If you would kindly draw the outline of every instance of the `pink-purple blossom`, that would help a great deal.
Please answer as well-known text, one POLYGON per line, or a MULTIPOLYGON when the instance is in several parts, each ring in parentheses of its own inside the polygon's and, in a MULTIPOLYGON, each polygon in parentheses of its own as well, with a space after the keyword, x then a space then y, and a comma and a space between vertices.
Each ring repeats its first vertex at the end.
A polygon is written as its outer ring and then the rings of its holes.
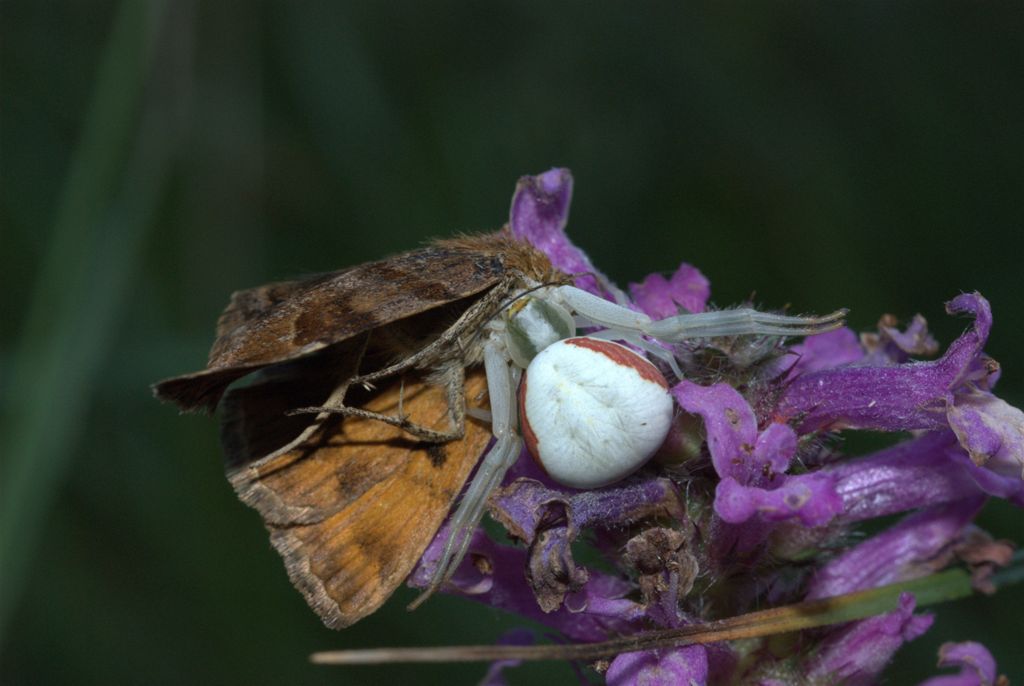
MULTIPOLYGON (((556 486, 524 455, 489 502, 491 515, 508 533, 501 543, 479 529, 447 590, 542 623, 572 641, 595 641, 651 629, 677 627, 743 613, 763 606, 824 598, 925 576, 959 560, 972 565, 981 588, 988 570, 1006 560, 1008 544, 992 541, 972 523, 984 500, 994 496, 1024 507, 1024 414, 992 393, 1000 367, 983 352, 994 321, 989 303, 979 293, 963 293, 946 304, 949 314, 969 317, 971 324, 937 359, 919 361, 939 351, 921 316, 902 330, 891 316, 883 317, 877 331, 859 335, 846 327, 797 342, 768 336, 744 342, 710 339, 678 344, 671 349, 683 372, 670 388, 677 405, 677 426, 666 449, 643 470, 622 482, 592 492, 556 486), (849 431, 914 432, 892 446, 867 455, 842 455, 835 437, 849 431), (870 537, 850 536, 862 522, 897 514, 901 519, 870 537), (582 547, 602 565, 581 562, 582 547)), ((807 634, 790 653, 777 654, 756 644, 719 644, 621 654, 601 667, 608 684, 822 683, 873 684, 900 646, 926 632, 933 617, 915 611, 914 596, 903 594, 895 611, 807 634)), ((565 235, 573 182, 567 169, 556 169, 520 180, 511 204, 511 235, 540 249, 581 288, 621 303, 626 298, 565 235)), ((711 284, 697 268, 684 263, 668 278, 656 274, 630 285, 627 305, 656 319, 707 310, 711 284)), ((943 646, 941 665, 960 668, 960 674, 935 677, 926 686, 996 683, 995 661, 981 645, 968 642, 943 646)), ((448 532, 442 528, 409 583, 422 587, 429 581, 448 532)), ((487 683, 500 683, 502 665, 494 667, 487 683)))
POLYGON ((934 619, 929 614, 914 614, 915 603, 911 594, 903 594, 896 609, 888 613, 836 628, 829 631, 808 659, 806 673, 809 679, 820 680, 824 683, 840 683, 850 686, 866 686, 873 683, 902 644, 920 636, 929 629, 934 619))
POLYGON ((618 686, 674 684, 696 684, 705 683, 708 676, 708 658, 705 650, 698 645, 661 651, 649 651, 621 654, 613 660, 606 674, 607 686, 618 686))
POLYGON ((681 311, 695 313, 704 311, 710 296, 710 281, 693 265, 682 263, 668 280, 660 274, 650 274, 640 283, 630 283, 629 290, 632 298, 637 307, 655 319, 661 319, 678 314, 681 311))
POLYGON ((997 686, 1001 683, 1009 685, 1008 679, 1000 682, 995 660, 989 651, 979 643, 969 641, 960 643, 946 643, 941 646, 939 652, 939 667, 960 667, 960 673, 934 677, 922 682, 919 686, 997 686))

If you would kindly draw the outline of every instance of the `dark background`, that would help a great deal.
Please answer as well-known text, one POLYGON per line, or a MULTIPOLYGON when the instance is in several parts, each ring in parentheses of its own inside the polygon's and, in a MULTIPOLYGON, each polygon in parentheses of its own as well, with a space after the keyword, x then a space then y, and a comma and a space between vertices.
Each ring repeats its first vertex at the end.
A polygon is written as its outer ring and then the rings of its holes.
MULTIPOLYGON (((3 2, 0 212, 0 389, 3 393, 0 648, 5 683, 377 683, 386 676, 400 682, 471 683, 484 671, 478 666, 334 670, 306 665, 309 651, 337 647, 491 642, 516 621, 459 599, 437 598, 412 615, 404 611, 405 590, 381 612, 342 634, 326 630, 291 587, 255 513, 239 503, 223 477, 215 421, 177 413, 150 398, 149 382, 202 367, 216 317, 231 290, 293 275, 335 269, 415 246, 424 238, 502 225, 517 176, 570 166, 577 182, 569 233, 621 285, 690 260, 710 276, 716 303, 731 304, 753 293, 767 306, 822 312, 846 305, 854 328, 870 330, 883 312, 926 315, 944 346, 967 324, 944 316, 943 302, 964 290, 979 290, 992 301, 996 324, 988 351, 1005 366, 1000 395, 1024 405, 1024 308, 1020 303, 1024 169, 1023 9, 1020 3, 727 3, 706 5, 491 2, 378 3, 50 2, 3 2)), ((890 683, 906 683, 934 673, 935 650, 943 640, 984 640, 1009 676, 1024 675, 1019 639, 1024 596, 1019 588, 943 607, 933 630, 899 655, 890 683)), ((997 502, 982 520, 997 535, 1021 539, 1020 513, 997 502)), ((519 683, 571 680, 569 668, 542 664, 514 674, 519 683)))

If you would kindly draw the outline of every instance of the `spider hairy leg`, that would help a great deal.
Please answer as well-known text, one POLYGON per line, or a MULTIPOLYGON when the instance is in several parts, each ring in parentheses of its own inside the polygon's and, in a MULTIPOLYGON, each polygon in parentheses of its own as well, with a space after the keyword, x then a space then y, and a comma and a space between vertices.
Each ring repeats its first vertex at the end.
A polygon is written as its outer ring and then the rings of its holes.
POLYGON ((501 482, 505 474, 521 452, 522 440, 516 431, 516 407, 513 378, 507 353, 499 342, 493 338, 485 345, 484 360, 491 408, 492 428, 496 441, 479 466, 448 526, 448 537, 430 582, 421 594, 408 607, 414 610, 451 577, 466 554, 472 533, 482 518, 488 498, 501 482))
POLYGON ((656 321, 645 315, 571 286, 561 286, 554 290, 558 297, 577 313, 594 324, 621 331, 646 335, 667 342, 696 338, 748 335, 805 336, 823 333, 839 328, 843 325, 847 310, 842 309, 823 316, 794 316, 763 312, 749 308, 679 315, 656 321))

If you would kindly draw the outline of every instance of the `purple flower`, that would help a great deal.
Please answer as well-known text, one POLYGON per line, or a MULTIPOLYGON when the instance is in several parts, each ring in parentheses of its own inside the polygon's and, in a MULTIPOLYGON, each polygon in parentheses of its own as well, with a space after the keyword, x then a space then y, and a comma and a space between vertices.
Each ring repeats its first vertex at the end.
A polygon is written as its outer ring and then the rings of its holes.
POLYGON ((843 327, 834 331, 811 337, 791 347, 789 352, 797 357, 797 361, 790 367, 790 376, 795 377, 812 372, 839 367, 844 365, 860 362, 864 359, 864 352, 855 333, 849 328, 843 327))
POLYGON ((836 488, 844 503, 841 521, 849 523, 973 497, 984 492, 972 477, 978 470, 972 468, 950 431, 938 431, 928 433, 867 456, 833 463, 820 471, 835 478, 836 488))
MULTIPOLYGON (((643 608, 625 597, 632 589, 626 580, 593 571, 588 572, 588 582, 561 606, 549 611, 542 609, 535 598, 526 576, 528 556, 522 548, 499 544, 493 541, 481 530, 476 532, 470 544, 469 553, 460 565, 447 590, 497 608, 534 620, 561 632, 570 639, 578 641, 596 641, 613 634, 637 630, 633 621, 642 617, 643 608)), ((428 548, 408 582, 419 589, 427 586, 436 567, 447 535, 447 529, 443 528, 428 548)))
POLYGON ((680 507, 674 488, 668 480, 630 481, 623 485, 569 495, 550 489, 536 481, 520 478, 492 496, 492 515, 503 524, 509 533, 529 546, 528 578, 540 606, 547 611, 558 608, 568 595, 583 587, 590 575, 575 564, 570 546, 585 528, 604 529, 618 527, 652 517, 678 515, 680 507))
MULTIPOLYGON (((985 647, 975 642, 964 642, 960 643, 944 643, 939 650, 939 667, 960 667, 960 674, 934 677, 922 682, 919 686, 994 686, 999 683, 997 673, 995 659, 985 647)), ((1009 685, 1009 681, 1003 677, 1002 683, 1009 685)))
POLYGON ((509 223, 513 237, 529 243, 547 255, 555 267, 575 277, 575 286, 606 298, 614 294, 608 289, 609 280, 593 266, 586 254, 572 243, 565 233, 573 187, 573 181, 570 170, 555 168, 536 176, 524 176, 519 180, 512 200, 509 223))
POLYGON ((683 410, 702 416, 712 462, 721 480, 716 488, 715 511, 725 522, 740 524, 759 514, 764 520, 777 521, 797 517, 807 526, 823 525, 842 510, 842 502, 835 489, 835 480, 829 475, 818 473, 790 476, 785 475, 797 448, 797 434, 786 424, 772 423, 759 433, 753 410, 740 393, 725 382, 706 387, 683 380, 672 391, 683 410))
POLYGON ((831 560, 816 572, 808 587, 806 599, 811 600, 843 594, 916 578, 936 571, 935 566, 943 551, 953 545, 980 509, 985 499, 976 497, 918 511, 891 528, 866 540, 831 560))
POLYGON ((976 390, 958 397, 956 404, 950 407, 947 412, 948 421, 960 444, 968 453, 974 463, 1002 476, 1018 481, 1024 476, 1024 413, 988 392, 976 390))
POLYGON ((886 431, 921 429, 933 430, 948 426, 946 410, 964 395, 985 387, 986 378, 997 370, 983 354, 982 350, 991 328, 992 319, 988 302, 977 293, 961 295, 946 305, 949 313, 967 313, 975 316, 974 326, 950 346, 943 357, 933 362, 914 362, 892 365, 863 364, 817 369, 800 375, 786 386, 778 402, 778 415, 796 420, 801 434, 823 429, 868 429, 886 431))
POLYGON ((911 322, 903 332, 899 330, 896 318, 891 315, 883 315, 878 324, 877 333, 862 333, 860 339, 864 352, 864 363, 882 366, 907 362, 914 357, 930 357, 935 355, 939 349, 939 344, 931 335, 928 329, 926 320, 919 314, 914 316, 911 322))
POLYGON ((639 309, 655 319, 661 319, 679 314, 681 311, 695 313, 704 311, 710 296, 710 282, 697 268, 683 262, 669 280, 658 274, 651 274, 640 284, 630 283, 629 289, 634 302, 639 309))
MULTIPOLYGON (((496 661, 492 663, 483 679, 479 682, 478 686, 507 686, 508 682, 505 678, 504 670, 521 665, 521 660, 509 659, 496 661)), ((528 645, 533 643, 534 639, 532 632, 524 629, 513 629, 502 635, 497 641, 497 645, 528 645)))
POLYGON ((670 686, 675 685, 700 686, 707 683, 708 673, 708 661, 705 649, 701 646, 691 646, 663 651, 649 651, 621 654, 613 660, 606 674, 607 686, 670 686))
POLYGON ((817 652, 808 660, 807 675, 810 679, 821 679, 828 683, 842 683, 846 686, 855 686, 873 683, 899 647, 905 642, 917 638, 929 629, 934 619, 929 615, 914 615, 915 599, 909 594, 902 594, 897 609, 885 614, 856 622, 833 630, 822 640, 817 652))
MULTIPOLYGON (((666 375, 683 372, 670 391, 678 406, 674 428, 656 458, 628 480, 589 492, 554 485, 530 459, 521 457, 489 502, 490 513, 512 540, 501 544, 478 529, 458 570, 445 589, 542 623, 571 641, 589 641, 731 617, 766 606, 820 599, 923 577, 959 560, 972 570, 977 588, 990 588, 993 568, 1008 561, 1010 545, 992 540, 972 523, 987 498, 997 496, 1024 507, 1024 414, 992 394, 1000 369, 983 351, 993 324, 989 303, 976 292, 955 297, 946 309, 972 317, 974 323, 935 360, 919 362, 940 349, 920 316, 902 330, 890 315, 882 318, 875 333, 858 335, 847 327, 792 343, 774 336, 692 340, 672 346, 650 340, 666 375), (845 456, 836 435, 848 431, 915 432, 905 440, 866 456, 845 456), (869 537, 857 534, 858 525, 891 514, 902 519, 869 537)), ((602 666, 608 684, 875 683, 898 647, 928 630, 933 617, 914 614, 915 598, 903 593, 895 610, 882 615, 802 634, 790 652, 760 640, 624 653, 602 666)), ((581 288, 657 319, 708 310, 709 279, 685 262, 668 278, 655 274, 629 286, 630 299, 601 274, 565 234, 573 181, 567 170, 557 169, 519 181, 512 201, 510 234, 540 249, 581 288)), ((925 684, 995 684, 995 661, 980 644, 944 645, 941 665, 962 667, 960 674, 931 679, 925 684)), ((430 580, 448 533, 442 528, 409 581, 420 588, 430 580)), ((501 664, 488 677, 500 684, 501 664)), ((647 343, 632 339, 637 351, 647 343)))

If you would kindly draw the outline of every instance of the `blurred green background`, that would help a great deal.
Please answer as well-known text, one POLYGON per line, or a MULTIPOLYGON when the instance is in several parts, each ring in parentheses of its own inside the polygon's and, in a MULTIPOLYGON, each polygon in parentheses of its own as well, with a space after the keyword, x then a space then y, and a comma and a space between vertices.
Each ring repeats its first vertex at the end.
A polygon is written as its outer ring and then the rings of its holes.
MULTIPOLYGON (((459 599, 437 598, 412 615, 404 610, 405 591, 378 614, 342 634, 326 630, 291 587, 255 513, 239 503, 223 477, 215 421, 178 413, 150 398, 150 382, 203 366, 216 317, 232 290, 298 274, 331 270, 415 246, 424 238, 502 225, 517 176, 558 165, 572 168, 577 184, 569 232, 601 268, 622 284, 690 260, 711 278, 715 302, 725 305, 755 294, 764 305, 822 312, 848 306, 853 327, 871 330, 881 313, 924 314, 944 345, 966 325, 943 314, 943 302, 963 290, 979 290, 992 301, 996 325, 988 351, 1005 366, 1000 395, 1024 405, 1024 309, 1019 302, 1024 229, 1024 12, 1020 3, 678 3, 396 2, 386 3, 64 2, 8 1, 1 4, 0 81, 0 385, 3 397, 0 547, 0 672, 5 683, 380 683, 474 683, 483 666, 334 670, 307 665, 309 651, 338 647, 491 642, 516 621, 459 599)), ((1019 643, 1024 591, 1018 589, 941 608, 933 631, 901 653, 890 683, 907 683, 934 673, 935 649, 944 640, 978 639, 990 646, 1007 675, 1024 675, 1019 643)), ((981 522, 997 536, 1024 539, 1019 511, 991 505, 981 522)), ((559 683, 573 678, 567 666, 534 665, 512 675, 517 683, 559 683)))

